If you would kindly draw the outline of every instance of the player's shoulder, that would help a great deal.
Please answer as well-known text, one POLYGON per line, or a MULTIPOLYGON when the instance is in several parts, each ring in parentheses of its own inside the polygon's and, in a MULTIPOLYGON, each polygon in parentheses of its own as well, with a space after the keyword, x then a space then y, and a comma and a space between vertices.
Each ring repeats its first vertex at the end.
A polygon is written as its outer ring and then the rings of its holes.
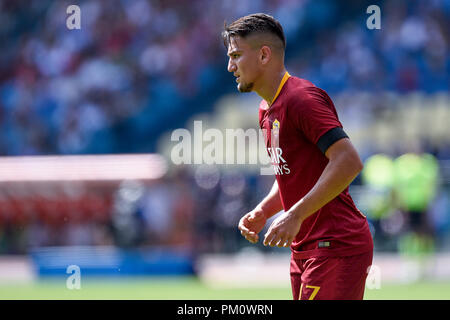
POLYGON ((285 97, 286 101, 290 105, 303 105, 306 103, 329 98, 324 90, 314 85, 311 81, 293 76, 291 76, 287 83, 287 89, 285 97))

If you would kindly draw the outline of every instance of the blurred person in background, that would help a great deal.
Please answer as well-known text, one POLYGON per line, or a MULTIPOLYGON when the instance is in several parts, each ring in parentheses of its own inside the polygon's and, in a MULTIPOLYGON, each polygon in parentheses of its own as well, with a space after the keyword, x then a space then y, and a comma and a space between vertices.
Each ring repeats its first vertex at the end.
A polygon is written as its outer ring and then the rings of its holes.
POLYGON ((394 162, 394 191, 396 195, 397 205, 406 215, 409 225, 406 231, 399 239, 399 252, 410 258, 418 259, 418 262, 423 264, 426 260, 426 257, 434 252, 434 231, 428 217, 431 205, 436 196, 438 188, 438 180, 439 168, 435 157, 428 153, 407 153, 398 157, 394 162))

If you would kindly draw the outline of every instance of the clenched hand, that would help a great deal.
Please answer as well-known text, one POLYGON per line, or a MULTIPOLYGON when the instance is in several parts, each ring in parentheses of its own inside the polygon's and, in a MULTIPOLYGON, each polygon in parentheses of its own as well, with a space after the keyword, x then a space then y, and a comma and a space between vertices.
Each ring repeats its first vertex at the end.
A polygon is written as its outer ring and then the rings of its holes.
POLYGON ((267 220, 263 212, 258 210, 258 211, 253 210, 245 215, 240 219, 238 227, 242 234, 249 242, 253 243, 257 243, 259 239, 258 233, 262 230, 265 225, 267 220))

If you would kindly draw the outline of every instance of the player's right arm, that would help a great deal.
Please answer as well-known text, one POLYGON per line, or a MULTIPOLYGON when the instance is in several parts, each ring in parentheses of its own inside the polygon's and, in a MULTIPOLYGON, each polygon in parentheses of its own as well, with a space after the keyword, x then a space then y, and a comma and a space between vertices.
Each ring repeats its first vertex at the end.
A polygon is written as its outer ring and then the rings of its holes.
POLYGON ((238 227, 242 234, 249 242, 253 243, 257 243, 259 239, 258 233, 262 230, 266 223, 267 219, 268 219, 283 209, 279 192, 277 181, 275 181, 268 195, 251 211, 245 215, 241 218, 238 227))

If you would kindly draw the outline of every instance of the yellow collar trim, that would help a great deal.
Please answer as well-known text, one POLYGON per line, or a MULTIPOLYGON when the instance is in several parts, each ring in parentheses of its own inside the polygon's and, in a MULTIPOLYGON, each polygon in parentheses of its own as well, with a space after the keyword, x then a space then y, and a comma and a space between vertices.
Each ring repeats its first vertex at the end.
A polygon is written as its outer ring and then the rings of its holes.
POLYGON ((278 96, 285 83, 288 79, 290 76, 290 74, 286 71, 283 77, 275 95, 271 103, 268 103, 269 106, 271 106, 274 102, 278 96))

